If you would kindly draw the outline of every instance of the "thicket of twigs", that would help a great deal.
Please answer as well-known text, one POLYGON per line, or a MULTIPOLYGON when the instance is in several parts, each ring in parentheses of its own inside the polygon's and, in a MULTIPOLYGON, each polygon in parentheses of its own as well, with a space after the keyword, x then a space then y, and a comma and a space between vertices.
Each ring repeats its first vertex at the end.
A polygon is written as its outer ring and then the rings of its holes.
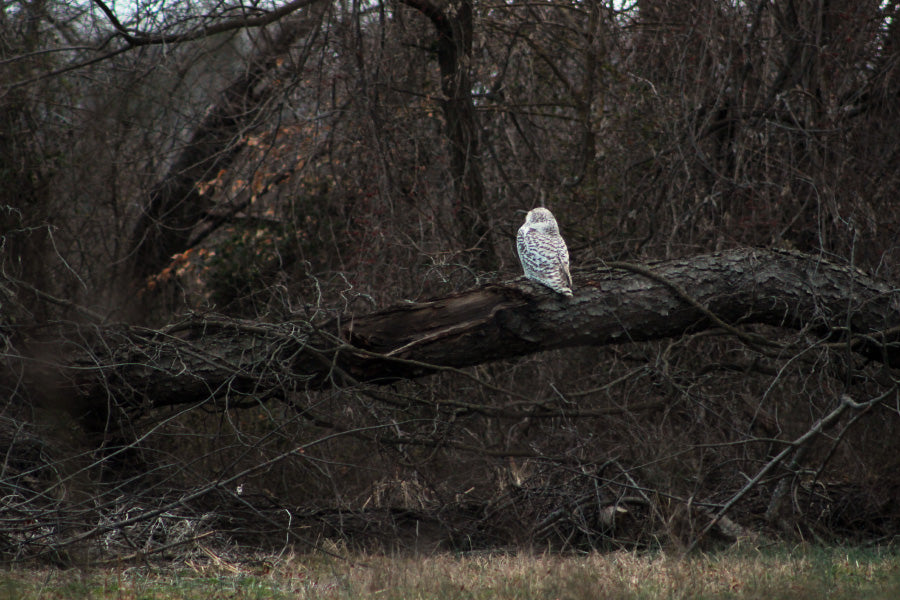
POLYGON ((485 3, 408 0, 384 4, 305 2, 237 8, 166 2, 147 12, 114 13, 104 3, 14 2, 0 11, 0 346, 4 360, 0 380, 0 557, 73 561, 186 555, 205 545, 308 546, 328 537, 368 546, 419 550, 538 546, 558 549, 684 547, 774 536, 821 540, 890 541, 900 529, 897 371, 855 356, 834 337, 757 326, 777 347, 750 346, 724 330, 664 341, 556 351, 390 385, 340 385, 324 391, 307 390, 301 377, 262 378, 253 394, 213 388, 203 402, 151 410, 110 397, 87 405, 76 389, 32 376, 54 370, 70 382, 69 361, 116 345, 116 327, 158 332, 198 313, 314 324, 411 300, 438 296, 520 274, 512 241, 525 209, 544 203, 556 213, 576 266, 610 259, 640 262, 740 246, 786 247, 855 266, 889 282, 900 280, 900 69, 899 3, 846 0, 485 3))

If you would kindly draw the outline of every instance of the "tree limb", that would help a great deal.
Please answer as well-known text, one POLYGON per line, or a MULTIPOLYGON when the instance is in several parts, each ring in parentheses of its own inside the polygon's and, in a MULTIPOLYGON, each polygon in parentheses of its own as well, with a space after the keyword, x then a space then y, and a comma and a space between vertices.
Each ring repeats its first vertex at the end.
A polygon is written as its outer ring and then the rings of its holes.
POLYGON ((263 27, 272 23, 300 9, 319 1, 320 0, 293 0, 271 11, 265 12, 257 16, 246 16, 216 20, 216 14, 206 17, 213 21, 208 24, 199 26, 187 32, 174 34, 149 33, 145 32, 131 33, 118 19, 114 12, 101 0, 92 0, 106 16, 116 31, 128 44, 130 48, 151 45, 175 44, 204 38, 221 33, 239 29, 263 27))
POLYGON ((657 263, 627 271, 597 266, 577 272, 575 297, 569 300, 524 279, 488 285, 427 302, 404 304, 366 315, 346 316, 318 326, 305 321, 266 323, 211 316, 196 318, 158 330, 133 327, 99 327, 100 344, 73 353, 64 367, 52 366, 67 379, 52 386, 56 393, 75 393, 84 400, 105 406, 109 397, 129 405, 156 406, 180 404, 216 397, 285 397, 293 391, 367 382, 382 384, 558 348, 656 340, 723 326, 729 330, 753 323, 809 331, 832 343, 842 339, 857 353, 892 367, 900 366, 900 291, 853 268, 837 265, 797 252, 738 249, 657 263))

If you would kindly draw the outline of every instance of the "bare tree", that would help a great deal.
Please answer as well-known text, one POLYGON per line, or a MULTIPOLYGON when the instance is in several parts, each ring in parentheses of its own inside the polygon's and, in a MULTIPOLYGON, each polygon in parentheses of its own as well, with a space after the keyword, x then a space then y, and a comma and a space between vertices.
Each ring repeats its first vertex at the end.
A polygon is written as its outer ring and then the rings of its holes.
MULTIPOLYGON (((261 46, 244 72, 224 89, 220 100, 208 108, 204 117, 195 127, 189 140, 167 172, 150 192, 149 199, 133 228, 131 257, 135 275, 139 280, 158 272, 168 265, 173 255, 187 250, 197 228, 210 218, 211 201, 201 195, 199 183, 213 179, 220 170, 229 168, 243 148, 242 140, 249 131, 260 124, 266 110, 274 102, 284 80, 292 70, 302 70, 309 53, 309 44, 298 60, 289 60, 287 54, 303 36, 315 36, 319 29, 324 11, 317 10, 306 16, 283 20, 280 30, 261 38, 261 46)), ((319 3, 320 9, 326 5, 319 3)))

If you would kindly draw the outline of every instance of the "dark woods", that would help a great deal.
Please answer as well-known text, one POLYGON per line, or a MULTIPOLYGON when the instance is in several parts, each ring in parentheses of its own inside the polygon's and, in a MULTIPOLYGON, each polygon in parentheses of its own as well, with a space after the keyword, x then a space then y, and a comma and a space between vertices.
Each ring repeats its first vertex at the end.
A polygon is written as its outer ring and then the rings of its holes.
POLYGON ((849 0, 485 3, 461 2, 337 3, 313 0, 240 8, 168 2, 155 13, 115 13, 107 4, 9 3, 0 13, 0 445, 0 555, 4 560, 47 559, 68 563, 120 557, 189 555, 202 543, 231 547, 309 546, 326 537, 379 548, 463 549, 532 544, 560 549, 710 546, 742 539, 890 540, 900 531, 898 468, 897 282, 900 278, 900 27, 897 3, 849 0), (569 305, 520 280, 513 239, 527 208, 552 207, 571 253, 577 296, 569 305))

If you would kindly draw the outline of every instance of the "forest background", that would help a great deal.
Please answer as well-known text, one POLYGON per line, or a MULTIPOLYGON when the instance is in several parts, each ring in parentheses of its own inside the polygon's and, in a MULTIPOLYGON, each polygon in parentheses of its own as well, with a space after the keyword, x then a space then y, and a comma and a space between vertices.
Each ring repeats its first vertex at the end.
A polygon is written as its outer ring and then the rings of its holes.
POLYGON ((210 365, 225 360, 197 344, 216 328, 288 339, 364 314, 479 289, 521 288, 548 303, 545 292, 510 281, 521 274, 512 240, 526 210, 545 203, 554 212, 570 248, 576 285, 586 290, 607 264, 682 260, 751 248, 770 249, 881 281, 891 298, 900 277, 900 3, 895 0, 685 0, 489 2, 458 0, 236 2, 11 0, 0 5, 0 372, 0 503, 0 555, 6 560, 152 555, 192 551, 198 541, 282 548, 336 538, 365 547, 452 549, 541 546, 555 549, 693 547, 748 538, 890 541, 900 529, 898 362, 853 354, 853 310, 790 327, 771 323, 688 329, 681 335, 556 349, 545 338, 524 356, 459 368, 411 365, 431 374, 365 382, 333 369, 324 383, 294 370, 272 342, 258 370, 212 384, 195 364, 181 369, 198 384, 189 394, 153 395, 128 377, 159 378, 163 342, 210 365))

